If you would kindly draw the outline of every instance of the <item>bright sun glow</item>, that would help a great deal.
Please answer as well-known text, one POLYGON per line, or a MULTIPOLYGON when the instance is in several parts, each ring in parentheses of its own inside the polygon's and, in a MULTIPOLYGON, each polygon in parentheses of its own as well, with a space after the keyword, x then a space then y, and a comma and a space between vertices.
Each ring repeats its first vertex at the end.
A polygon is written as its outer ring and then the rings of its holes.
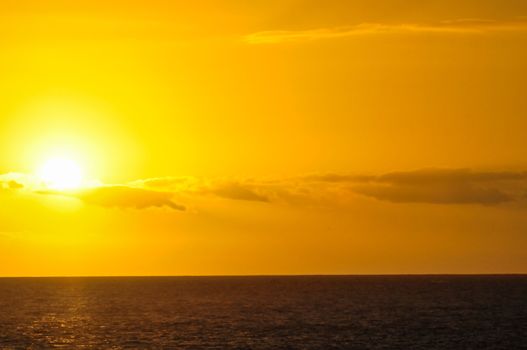
POLYGON ((56 157, 58 158, 52 158, 45 162, 38 172, 38 177, 44 182, 46 186, 53 189, 62 190, 78 188, 81 184, 83 179, 81 167, 76 162, 70 159, 56 157))

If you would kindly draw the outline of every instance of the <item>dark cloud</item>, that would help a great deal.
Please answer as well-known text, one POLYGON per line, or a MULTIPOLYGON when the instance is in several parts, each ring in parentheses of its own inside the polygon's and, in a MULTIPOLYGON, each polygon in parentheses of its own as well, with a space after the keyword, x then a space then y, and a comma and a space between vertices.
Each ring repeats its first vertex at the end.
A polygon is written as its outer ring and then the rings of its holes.
POLYGON ((18 190, 24 188, 24 185, 14 180, 7 180, 3 181, 0 181, 0 188, 6 190, 18 190))
POLYGON ((377 177, 375 181, 396 184, 422 184, 445 183, 467 183, 508 181, 527 180, 527 172, 478 172, 467 169, 423 169, 419 170, 406 172, 394 172, 385 174, 377 177))
POLYGON ((357 186, 353 188, 353 192, 382 200, 398 203, 425 203, 448 204, 482 204, 486 205, 497 204, 514 200, 514 197, 496 188, 475 187, 468 184, 441 184, 437 185, 367 185, 357 186))
POLYGON ((397 203, 409 202, 415 203, 468 204, 478 204, 489 205, 520 200, 527 186, 527 171, 475 171, 468 169, 446 169, 430 168, 411 171, 392 172, 375 176, 346 174, 333 174, 313 175, 302 178, 305 180, 317 183, 322 182, 333 188, 348 191, 386 201, 397 203))
POLYGON ((17 190, 15 189, 20 189, 24 188, 24 185, 14 180, 11 180, 7 182, 7 187, 10 189, 12 189, 17 190))
POLYGON ((269 198, 258 191, 259 187, 255 185, 251 185, 234 182, 229 182, 227 183, 217 184, 209 188, 207 191, 221 197, 230 199, 251 201, 268 202, 271 200, 269 198))
POLYGON ((352 187, 354 192, 381 200, 396 202, 459 204, 481 204, 488 205, 514 201, 519 198, 519 194, 526 186, 527 172, 480 172, 467 169, 424 169, 407 172, 393 172, 378 176, 367 184, 359 184, 352 187))
POLYGON ((377 179, 375 176, 365 175, 359 175, 341 174, 327 173, 329 174, 310 175, 303 178, 305 180, 311 181, 330 182, 338 183, 353 182, 365 182, 377 179))
POLYGON ((172 192, 191 194, 213 194, 226 199, 265 202, 286 202, 294 205, 319 202, 329 203, 336 201, 349 200, 351 192, 380 200, 399 203, 475 204, 490 205, 515 201, 521 198, 527 186, 527 172, 501 171, 475 171, 468 169, 441 169, 431 168, 412 171, 392 172, 380 175, 346 174, 331 173, 325 174, 316 174, 302 177, 270 181, 254 180, 222 181, 182 178, 164 178, 141 180, 143 185, 172 192))
POLYGON ((174 203, 171 199, 174 195, 169 192, 161 192, 125 186, 101 186, 78 192, 74 195, 87 203, 108 207, 130 208, 143 209, 153 207, 167 207, 176 210, 185 210, 185 206, 174 203))
POLYGON ((127 186, 121 185, 107 185, 72 191, 66 191, 46 190, 36 191, 37 194, 67 196, 74 197, 88 204, 96 205, 106 207, 126 208, 145 209, 155 207, 166 207, 171 209, 185 211, 186 207, 171 201, 175 193, 155 191, 127 186))

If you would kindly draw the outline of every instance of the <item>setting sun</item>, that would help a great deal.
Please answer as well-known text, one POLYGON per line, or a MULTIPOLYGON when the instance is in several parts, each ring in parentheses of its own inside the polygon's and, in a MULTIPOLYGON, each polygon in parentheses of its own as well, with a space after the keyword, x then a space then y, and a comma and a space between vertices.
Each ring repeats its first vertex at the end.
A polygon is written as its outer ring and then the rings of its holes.
POLYGON ((38 172, 39 179, 43 181, 46 186, 51 189, 62 190, 78 188, 81 185, 83 177, 81 167, 74 161, 68 158, 54 157, 56 158, 51 158, 44 163, 38 172))

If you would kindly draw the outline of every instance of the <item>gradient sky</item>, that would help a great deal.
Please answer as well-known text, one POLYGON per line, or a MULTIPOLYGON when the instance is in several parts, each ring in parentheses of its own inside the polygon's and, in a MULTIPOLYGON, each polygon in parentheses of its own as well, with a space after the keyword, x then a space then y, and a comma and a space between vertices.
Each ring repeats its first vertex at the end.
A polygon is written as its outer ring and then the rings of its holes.
POLYGON ((5 0, 0 5, 0 253, 0 276, 96 275, 311 274, 427 273, 527 273, 527 101, 525 94, 527 51, 527 2, 523 0, 235 1, 51 1, 5 0), (36 174, 43 161, 58 154, 67 156, 83 167, 86 185, 67 191, 47 188, 36 174))

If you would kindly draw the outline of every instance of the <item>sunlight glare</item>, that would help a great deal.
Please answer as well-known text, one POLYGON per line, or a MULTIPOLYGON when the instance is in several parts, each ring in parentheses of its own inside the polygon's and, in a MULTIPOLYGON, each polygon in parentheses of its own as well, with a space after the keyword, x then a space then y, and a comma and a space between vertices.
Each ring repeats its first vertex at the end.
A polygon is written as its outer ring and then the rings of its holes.
POLYGON ((83 177, 81 168, 75 161, 65 158, 56 157, 50 159, 45 162, 38 172, 38 176, 48 188, 59 190, 75 189, 81 185, 83 177))

